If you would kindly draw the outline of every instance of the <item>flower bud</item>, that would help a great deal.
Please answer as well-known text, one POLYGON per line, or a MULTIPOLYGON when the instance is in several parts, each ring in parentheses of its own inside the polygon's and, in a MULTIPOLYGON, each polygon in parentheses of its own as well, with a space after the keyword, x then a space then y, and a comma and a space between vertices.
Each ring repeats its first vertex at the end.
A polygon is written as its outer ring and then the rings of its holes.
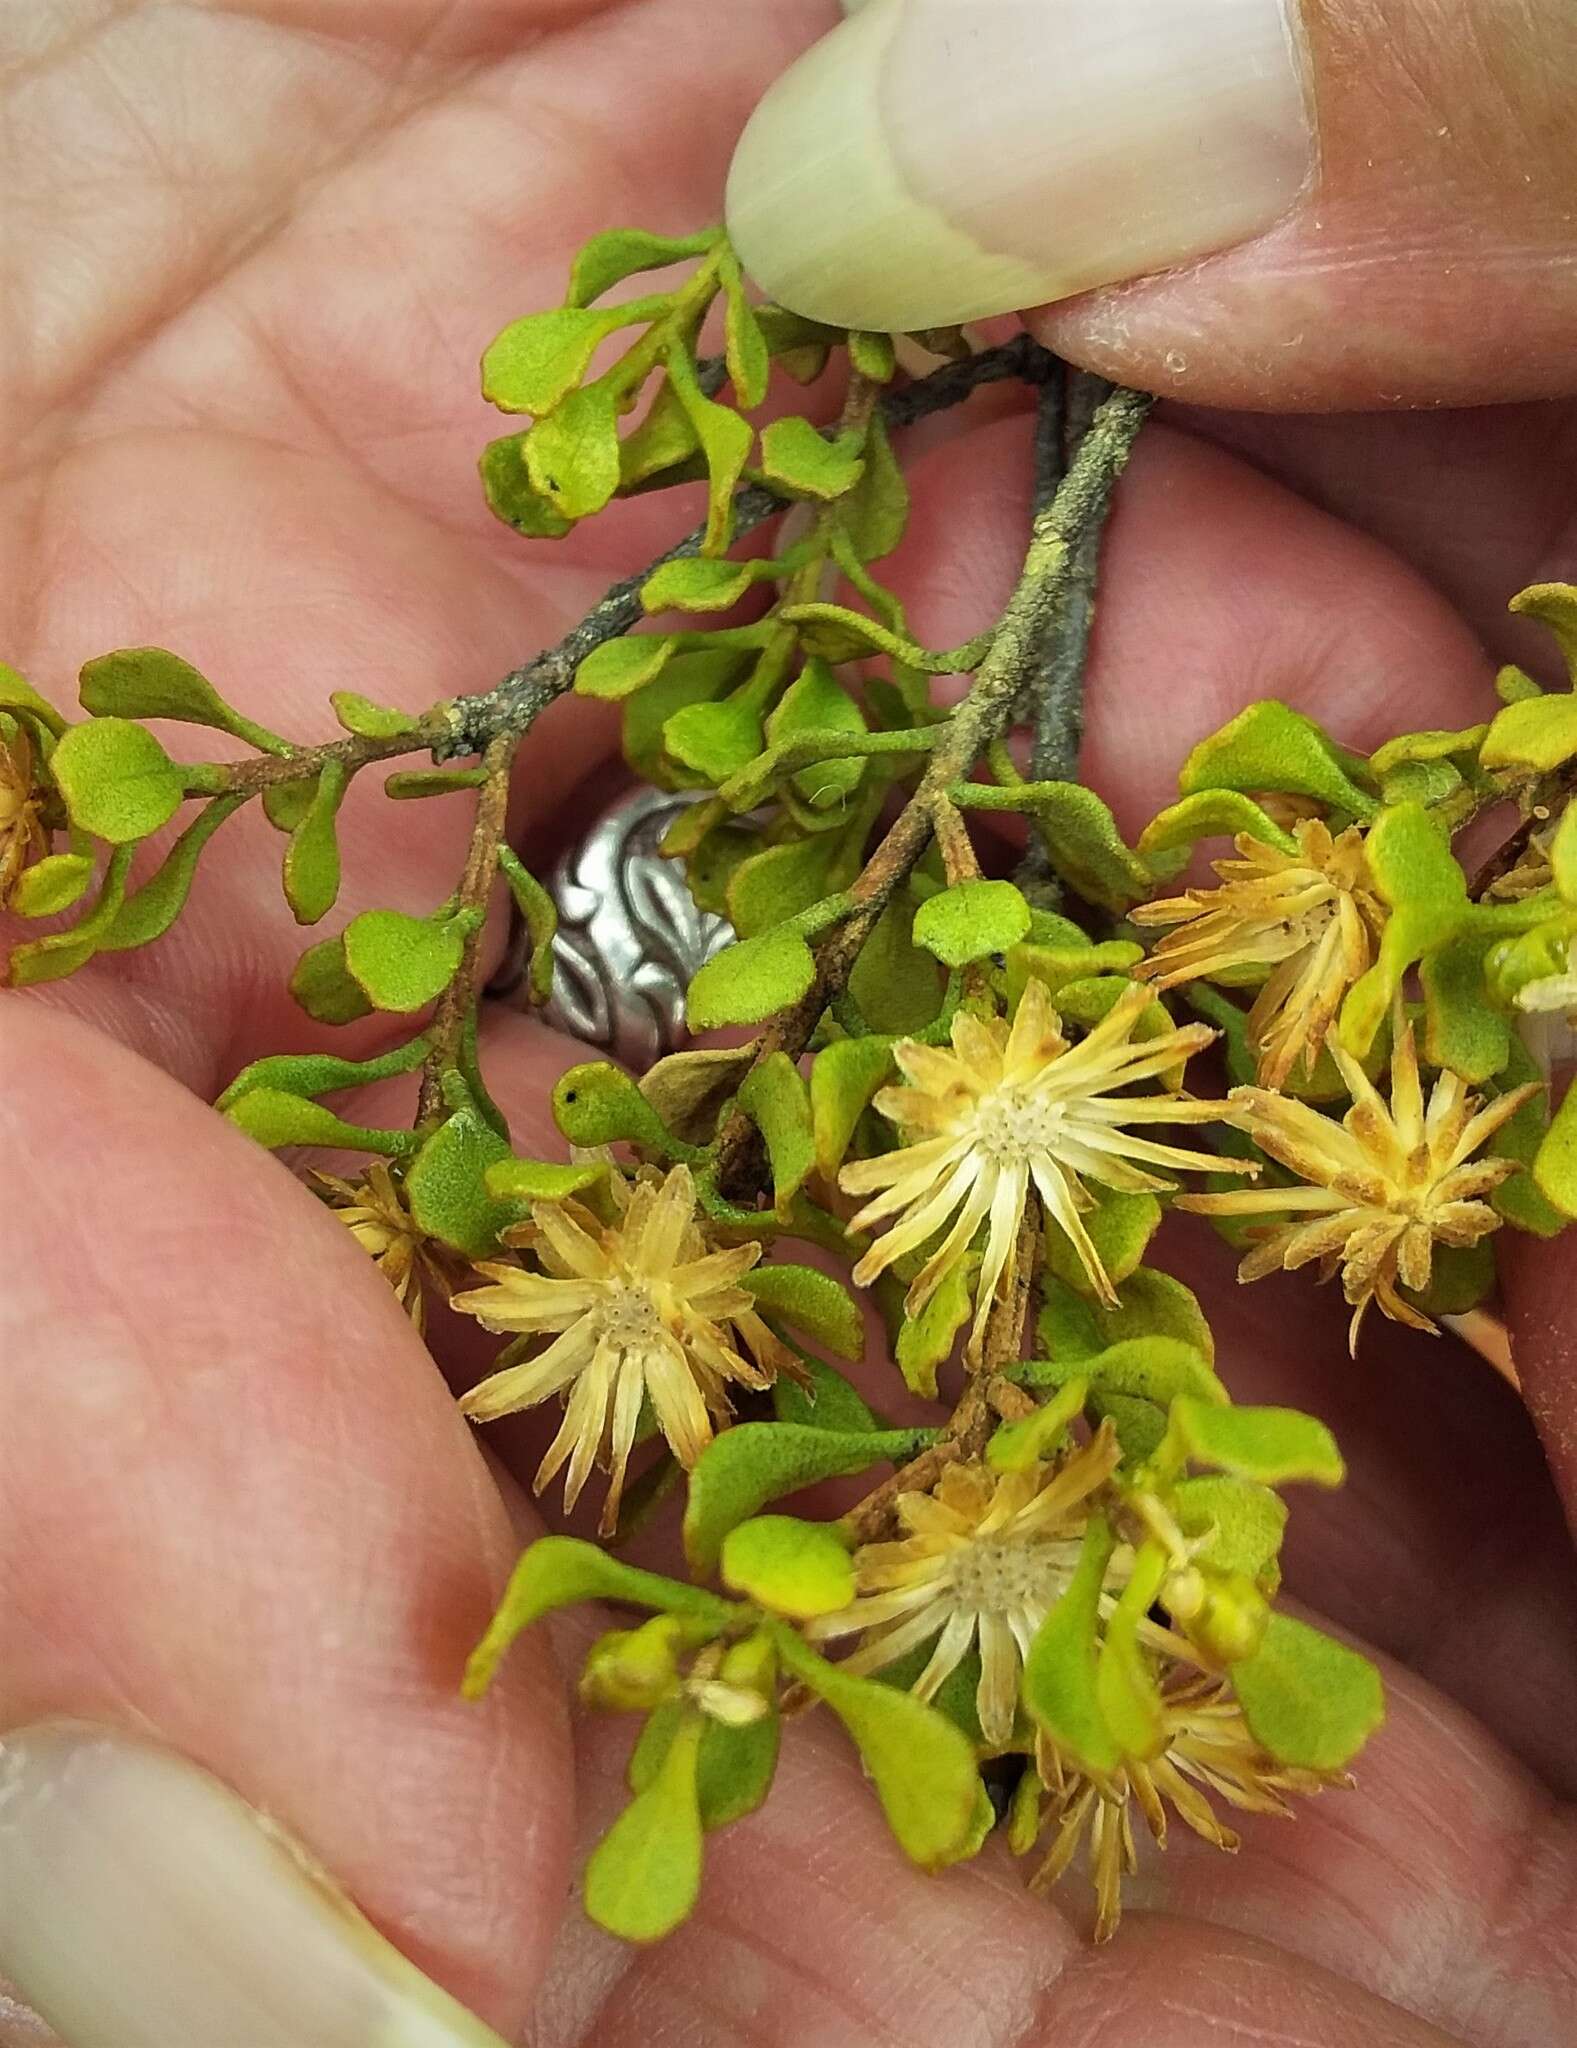
POLYGON ((590 1707, 612 1711, 649 1711, 671 1697, 678 1686, 678 1651, 683 1634, 675 1616, 659 1615, 636 1630, 613 1630, 599 1639, 588 1653, 579 1681, 580 1698, 590 1707))

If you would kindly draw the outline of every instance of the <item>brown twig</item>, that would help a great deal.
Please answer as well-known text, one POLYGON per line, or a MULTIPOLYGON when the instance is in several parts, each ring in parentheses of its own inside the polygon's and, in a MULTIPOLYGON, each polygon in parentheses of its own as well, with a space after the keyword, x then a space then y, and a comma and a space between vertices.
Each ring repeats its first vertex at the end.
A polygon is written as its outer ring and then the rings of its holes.
MULTIPOLYGON (((966 698, 953 713, 915 791, 849 890, 847 912, 818 951, 816 976, 805 996, 776 1020, 763 1035, 761 1059, 781 1050, 796 1058, 804 1051, 833 989, 841 988, 877 920, 932 841, 938 803, 1012 720, 1028 671, 1045 643, 1074 569, 1077 543, 1090 524, 1101 519, 1139 431, 1154 402, 1150 395, 1121 389, 1102 406, 1052 502, 1037 513, 1021 576, 966 698)), ((756 1152, 755 1126, 736 1106, 719 1136, 715 1169, 719 1188, 739 1198, 747 1164, 756 1152)))
POLYGON ((428 1031, 429 1051, 424 1061, 416 1119, 417 1129, 434 1127, 447 1114, 443 1077, 456 1067, 468 1017, 477 997, 482 968, 486 907, 498 874, 498 857, 507 818, 511 771, 518 738, 503 734, 490 742, 481 759, 487 778, 479 790, 471 841, 458 893, 457 910, 479 912, 465 939, 460 966, 438 1000, 428 1031))

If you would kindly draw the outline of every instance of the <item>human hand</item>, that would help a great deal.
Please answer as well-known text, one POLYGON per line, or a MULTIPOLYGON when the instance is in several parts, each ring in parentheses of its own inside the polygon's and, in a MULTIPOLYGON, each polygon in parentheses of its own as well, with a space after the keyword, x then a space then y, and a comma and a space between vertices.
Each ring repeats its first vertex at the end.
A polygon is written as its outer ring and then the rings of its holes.
MULTIPOLYGON (((1337 1428, 1354 1476, 1334 1503, 1298 1501, 1286 1564, 1299 1597, 1392 1655, 1390 1724, 1363 1758, 1360 1795, 1329 1794, 1288 1830, 1256 1822, 1236 1863, 1175 1843, 1113 1946, 1095 1954, 992 1853, 938 1884, 902 1866, 836 1746, 797 1730, 770 1805, 715 1846, 699 1915, 661 1950, 623 1951, 562 1910, 578 1832, 594 1833, 618 1799, 623 1731, 582 1730, 572 1779, 561 1687, 546 1657, 519 1653, 485 1707, 460 1704, 455 1680, 531 1516, 508 1474, 535 1463, 524 1428, 490 1469, 380 1279, 307 1191, 200 1107, 244 1060, 306 1036, 281 991, 300 940, 276 905, 277 842, 257 827, 248 852, 201 876, 192 910, 166 943, 1 1007, 7 1163, 1 1726, 73 1716, 117 1732, 75 1750, 27 1733, 0 1746, 0 1963, 60 2015, 72 2048, 484 2040, 370 1946, 192 1779, 187 1809, 136 1741, 149 1735, 223 1781, 306 1845, 401 1950, 504 2034, 544 2047, 736 2040, 1191 2043, 1219 2037, 1399 2044, 1549 2040, 1575 1995, 1562 1935, 1576 1864, 1551 1802, 1572 1784, 1559 1713, 1577 1662, 1569 1550, 1534 1435, 1510 1394, 1453 1347, 1375 1330, 1358 1369, 1344 1361, 1340 1305, 1275 1282, 1240 1298, 1210 1242, 1192 1248, 1235 1390, 1313 1407, 1337 1428)), ((412 705, 487 682, 560 629, 676 519, 659 501, 628 507, 616 563, 572 542, 529 556, 479 508, 470 465, 487 430, 469 364, 504 318, 553 297, 570 248, 624 210, 678 231, 706 218, 749 100, 828 11, 777 9, 721 49, 712 9, 648 4, 331 16, 137 12, 83 48, 66 32, 12 88, 21 167, 10 317, 49 346, 11 364, 7 657, 56 692, 86 653, 156 639, 182 648, 248 710, 303 731, 330 687, 412 705), (594 77, 607 123, 561 125, 594 77), (638 196, 613 154, 640 137, 638 196)), ((1417 512, 1378 539, 1355 487, 1343 520, 1182 428, 1148 430, 1112 529, 1092 687, 1088 772, 1132 820, 1159 802, 1185 744, 1250 697, 1285 689, 1361 744, 1386 722, 1464 724, 1483 695, 1492 600, 1545 568, 1529 470, 1558 491, 1549 409, 1526 408, 1502 487, 1474 421, 1452 423, 1464 475, 1505 498, 1462 510, 1472 558, 1417 512)), ((900 576, 917 633, 945 645, 978 624, 1012 580, 1028 473, 1022 417, 975 421, 924 456, 900 576)), ((347 902, 431 899, 456 843, 373 805, 346 813, 347 902)), ((1524 1375, 1559 1460, 1577 1424, 1558 1379, 1560 1263, 1546 1258, 1513 1299, 1524 1375)), ((560 794, 606 759, 610 736, 576 703, 555 716, 550 789, 525 766, 522 827, 546 841, 578 827, 560 794)), ((545 1084, 575 1053, 528 1022, 499 1017, 495 1057, 527 1145, 542 1141, 545 1084)), ((0 2019, 18 2044, 41 2038, 20 2012, 0 2019)), ((463 1371, 453 1330, 433 1343, 463 1371)))

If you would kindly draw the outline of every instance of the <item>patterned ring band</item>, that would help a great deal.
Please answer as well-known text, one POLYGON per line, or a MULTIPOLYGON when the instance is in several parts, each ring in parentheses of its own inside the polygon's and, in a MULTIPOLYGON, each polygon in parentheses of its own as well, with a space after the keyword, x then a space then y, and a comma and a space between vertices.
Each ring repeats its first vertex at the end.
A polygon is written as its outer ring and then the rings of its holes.
MULTIPOLYGON (((636 792, 605 812, 581 844, 561 858, 548 882, 559 912, 553 993, 542 1014, 546 1021, 639 1073, 684 1042, 684 992, 695 971, 734 937, 725 918, 697 909, 678 865, 657 851, 667 830, 695 799, 650 789, 636 792)), ((517 1003, 523 979, 523 932, 514 933, 505 966, 489 993, 517 1003)))

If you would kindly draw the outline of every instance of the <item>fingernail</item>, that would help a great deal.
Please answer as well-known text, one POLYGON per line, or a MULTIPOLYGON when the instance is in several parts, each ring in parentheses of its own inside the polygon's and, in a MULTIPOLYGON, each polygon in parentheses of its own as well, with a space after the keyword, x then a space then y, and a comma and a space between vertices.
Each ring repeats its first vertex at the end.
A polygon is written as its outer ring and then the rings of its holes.
POLYGON ((64 1721, 37 1724, 0 1740, 0 1972, 72 2048, 498 2048, 505 2044, 397 1952, 286 1836, 213 1777, 164 1749, 96 1727, 64 1721))
POLYGON ((835 324, 897 331, 985 318, 1186 262, 1258 234, 1287 212, 1314 172, 1314 142, 1294 0, 868 0, 785 73, 756 109, 737 147, 727 188, 727 223, 747 269, 767 292, 800 313, 835 324))

